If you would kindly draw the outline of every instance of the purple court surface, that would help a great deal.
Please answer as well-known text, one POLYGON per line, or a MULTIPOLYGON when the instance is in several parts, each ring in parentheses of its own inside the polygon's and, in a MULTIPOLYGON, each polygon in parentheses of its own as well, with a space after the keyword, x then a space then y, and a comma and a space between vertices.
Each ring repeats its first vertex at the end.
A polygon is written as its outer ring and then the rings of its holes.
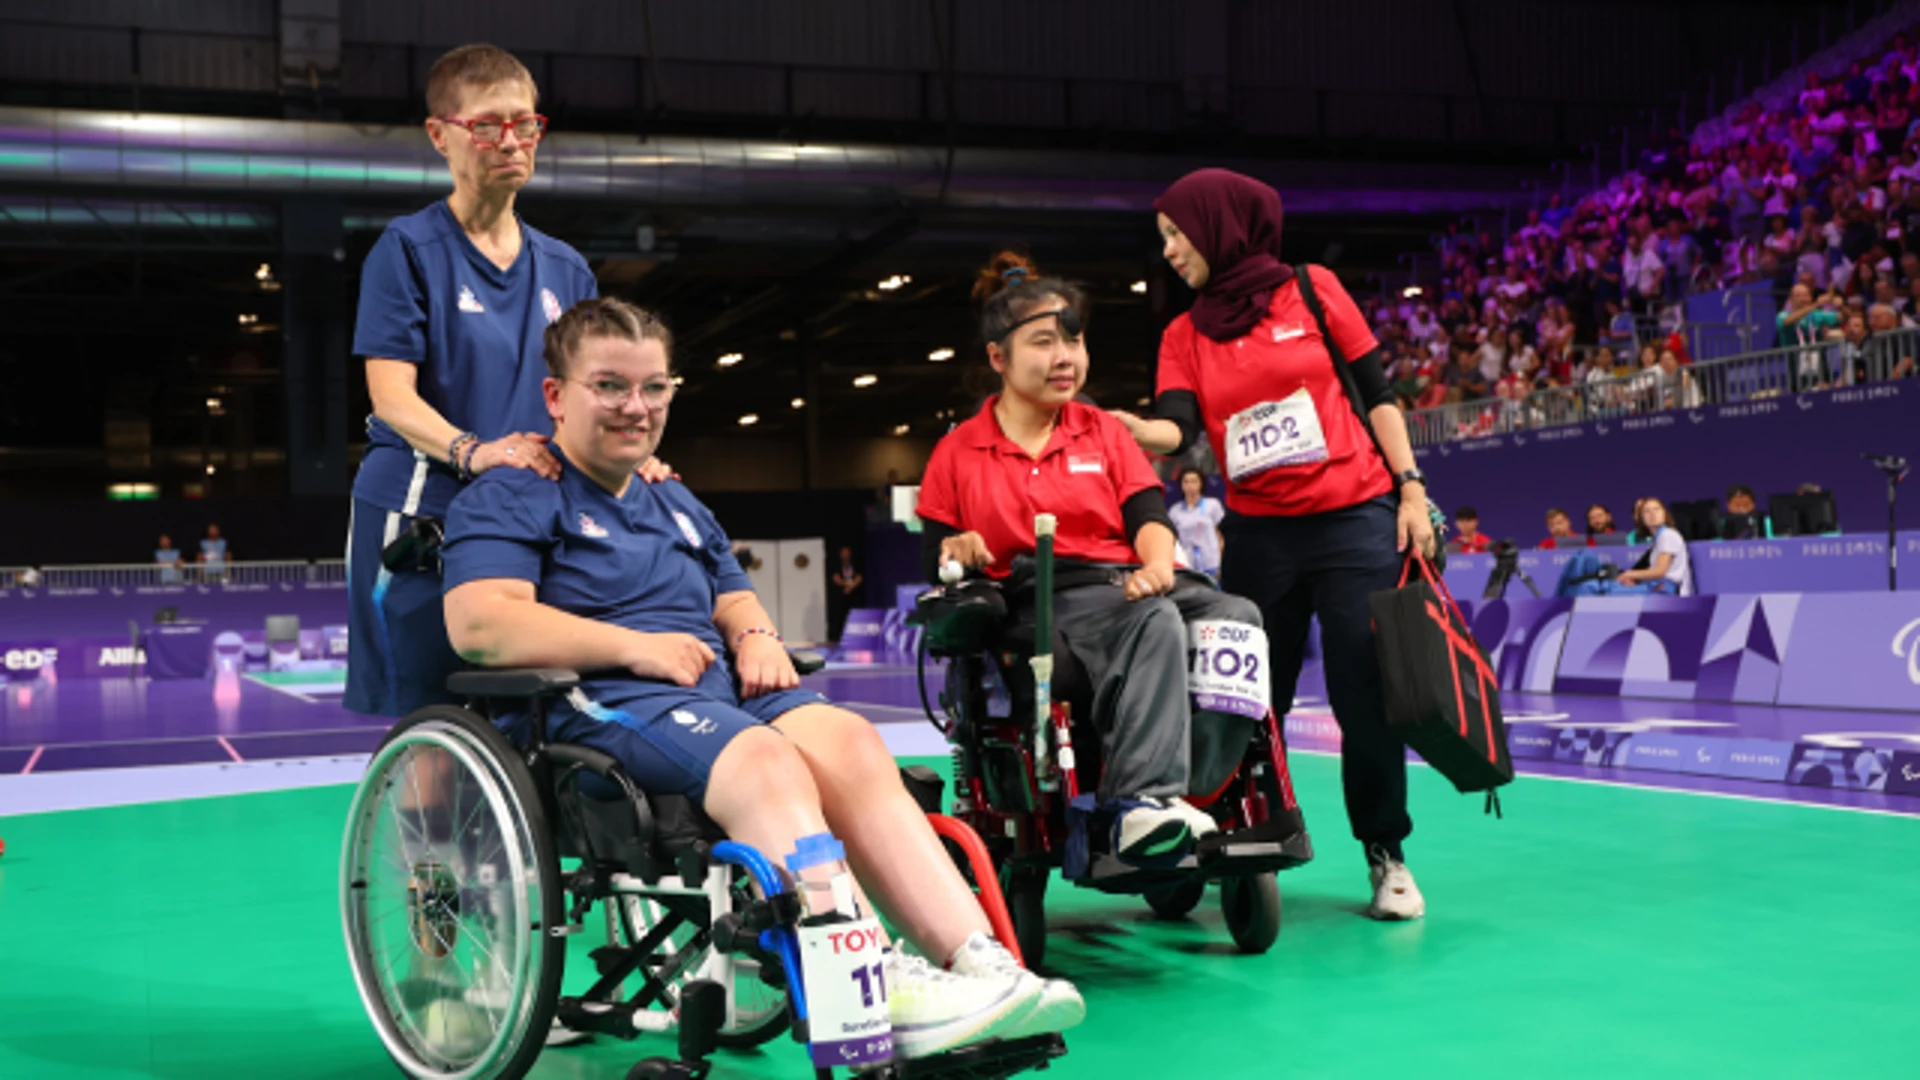
MULTIPOLYGON (((1920 815, 1920 714, 1510 693, 1503 700, 1518 770, 1572 780, 1667 788, 1736 797, 1783 800, 1920 815)), ((25 805, 7 806, 7 778, 174 765, 236 771, 271 765, 281 773, 281 782, 344 782, 357 776, 358 758, 374 749, 386 727, 385 721, 341 708, 339 673, 314 672, 177 680, 117 677, 0 683, 0 813, 20 812, 25 805), (332 767, 301 770, 290 767, 317 761, 332 767)), ((834 667, 805 681, 878 723, 897 754, 937 754, 945 749, 939 734, 925 722, 912 668, 895 666, 834 667)), ((1317 670, 1307 671, 1286 725, 1294 752, 1337 752, 1339 739, 1317 670)))

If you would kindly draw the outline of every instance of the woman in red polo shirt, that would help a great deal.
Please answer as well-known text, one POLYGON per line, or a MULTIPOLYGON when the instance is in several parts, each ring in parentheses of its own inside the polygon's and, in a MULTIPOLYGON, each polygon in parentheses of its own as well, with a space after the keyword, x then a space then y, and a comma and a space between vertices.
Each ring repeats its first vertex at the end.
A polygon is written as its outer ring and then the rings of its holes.
POLYGON ((1093 719, 1106 757, 1098 798, 1112 827, 1111 849, 1125 861, 1149 865, 1177 859, 1217 824, 1209 814, 1189 804, 1192 715, 1187 678, 1187 619, 1220 619, 1258 627, 1259 615, 1250 602, 1220 593, 1203 575, 1176 569, 1177 538, 1167 516, 1158 479, 1123 425, 1101 410, 1075 401, 1087 378, 1086 297, 1079 288, 1058 279, 1041 277, 1025 258, 1006 252, 983 271, 974 296, 984 301, 981 326, 989 362, 1002 379, 1002 391, 944 437, 932 454, 919 491, 918 514, 924 523, 923 560, 930 581, 947 561, 1004 581, 1014 572, 1014 559, 1035 551, 1034 516, 1043 511, 1057 516, 1055 621, 1067 647, 1095 684, 1093 719))
POLYGON ((1160 348, 1155 419, 1117 414, 1144 448, 1159 453, 1179 453, 1205 433, 1228 478, 1222 587, 1259 604, 1268 632, 1274 701, 1292 701, 1311 617, 1319 616, 1328 696, 1343 735, 1343 783, 1350 823, 1369 860, 1375 918, 1418 918, 1425 904, 1403 860, 1402 841, 1410 834, 1403 744, 1387 724, 1367 597, 1395 585, 1409 543, 1433 550, 1423 475, 1417 470, 1401 412, 1385 379, 1377 342, 1359 310, 1331 272, 1314 267, 1312 283, 1339 351, 1347 360, 1381 449, 1377 452, 1348 397, 1291 268, 1280 260, 1280 196, 1265 183, 1224 170, 1207 169, 1184 176, 1155 202, 1166 259, 1198 295, 1192 309, 1169 324, 1160 348))

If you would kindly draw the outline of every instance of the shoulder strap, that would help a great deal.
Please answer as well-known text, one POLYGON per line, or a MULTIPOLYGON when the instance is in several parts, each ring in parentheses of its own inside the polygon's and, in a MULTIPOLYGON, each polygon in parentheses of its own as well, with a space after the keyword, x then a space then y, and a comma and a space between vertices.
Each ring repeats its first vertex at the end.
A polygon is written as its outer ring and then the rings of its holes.
POLYGON ((1386 457, 1367 413, 1361 403, 1357 382, 1348 367, 1348 359, 1344 356, 1331 333, 1324 310, 1319 301, 1312 282, 1310 264, 1301 264, 1295 267, 1296 280, 1303 300, 1315 320, 1323 343, 1343 388, 1345 396, 1384 464, 1386 457))

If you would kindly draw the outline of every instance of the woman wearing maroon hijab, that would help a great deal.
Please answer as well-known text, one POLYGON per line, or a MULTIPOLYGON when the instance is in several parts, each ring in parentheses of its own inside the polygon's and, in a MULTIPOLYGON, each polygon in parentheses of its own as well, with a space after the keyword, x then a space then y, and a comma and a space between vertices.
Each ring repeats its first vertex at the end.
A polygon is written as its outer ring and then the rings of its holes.
POLYGON ((1262 182, 1226 170, 1206 169, 1177 180, 1154 204, 1168 262, 1197 295, 1191 310, 1172 321, 1162 339, 1154 419, 1117 413, 1143 448, 1161 454, 1181 453, 1205 433, 1229 480, 1221 586, 1260 605, 1268 634, 1273 701, 1293 701, 1311 617, 1319 616, 1328 695, 1343 736, 1343 790, 1353 833, 1364 844, 1375 898, 1368 914, 1385 919, 1419 918, 1425 903, 1403 861, 1402 842, 1410 833, 1403 743, 1387 725, 1368 601, 1370 593, 1395 586, 1407 545, 1434 549, 1423 476, 1415 465, 1404 418, 1387 383, 1378 345, 1365 319, 1332 272, 1313 266, 1311 282, 1338 350, 1349 365, 1380 450, 1355 412, 1291 267, 1280 260, 1282 213, 1278 193, 1262 182))

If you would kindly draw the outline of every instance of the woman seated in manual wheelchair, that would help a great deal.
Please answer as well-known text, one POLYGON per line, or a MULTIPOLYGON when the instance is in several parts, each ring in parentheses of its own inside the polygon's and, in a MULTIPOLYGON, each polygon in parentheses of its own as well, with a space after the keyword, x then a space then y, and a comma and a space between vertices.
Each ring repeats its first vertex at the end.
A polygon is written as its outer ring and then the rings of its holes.
MULTIPOLYGON (((1081 1021, 1085 1007, 1071 984, 1034 977, 992 938, 984 912, 901 779, 896 763, 870 723, 799 686, 799 676, 711 513, 677 480, 648 484, 633 475, 661 440, 674 387, 669 367, 670 335, 657 318, 617 299, 578 303, 547 330, 545 396, 556 429, 551 446, 563 472, 557 484, 513 468, 488 472, 452 502, 443 553, 450 641, 468 662, 495 668, 572 668, 582 673, 577 686, 545 716, 546 733, 554 742, 589 747, 613 757, 642 792, 687 796, 733 839, 780 861, 802 840, 830 832, 841 842, 859 887, 928 961, 891 948, 883 974, 896 1054, 915 1059, 991 1038, 1011 1039, 1065 1029, 1081 1021)), ((527 745, 529 717, 497 720, 514 743, 527 745)))
MULTIPOLYGON (((1090 850, 1142 871, 1170 871, 1221 827, 1216 812, 1200 808, 1234 778, 1261 721, 1272 721, 1261 671, 1267 652, 1257 606, 1221 592, 1207 576, 1177 565, 1178 539, 1168 520, 1160 483, 1125 427, 1111 415, 1075 400, 1087 380, 1086 297, 1078 287, 1039 274, 1024 257, 1004 252, 982 272, 975 296, 984 300, 981 323, 988 359, 1003 388, 935 447, 919 492, 918 513, 924 525, 923 562, 931 580, 952 579, 960 567, 1003 584, 1010 607, 1022 608, 1036 545, 1035 514, 1054 514, 1060 566, 1052 599, 1059 640, 1091 686, 1091 716, 1074 717, 1096 731, 1101 768, 1096 792, 1073 810, 1090 850), (1190 637, 1243 639, 1225 681, 1188 667, 1190 637)), ((1032 912, 1016 880, 1007 890, 1023 950, 1039 944, 1028 938, 1032 912)), ((1275 780, 1274 814, 1294 810, 1281 775, 1275 780)), ((1151 873, 1111 887, 1154 890, 1151 873)), ((1010 682, 1019 679, 1018 663, 1002 666, 1010 682)), ((1049 763, 1035 759, 1029 767, 1038 775, 1049 763)), ((1221 798, 1216 809, 1238 813, 1221 798)), ((1069 876, 1082 868, 1067 858, 1069 876)))

